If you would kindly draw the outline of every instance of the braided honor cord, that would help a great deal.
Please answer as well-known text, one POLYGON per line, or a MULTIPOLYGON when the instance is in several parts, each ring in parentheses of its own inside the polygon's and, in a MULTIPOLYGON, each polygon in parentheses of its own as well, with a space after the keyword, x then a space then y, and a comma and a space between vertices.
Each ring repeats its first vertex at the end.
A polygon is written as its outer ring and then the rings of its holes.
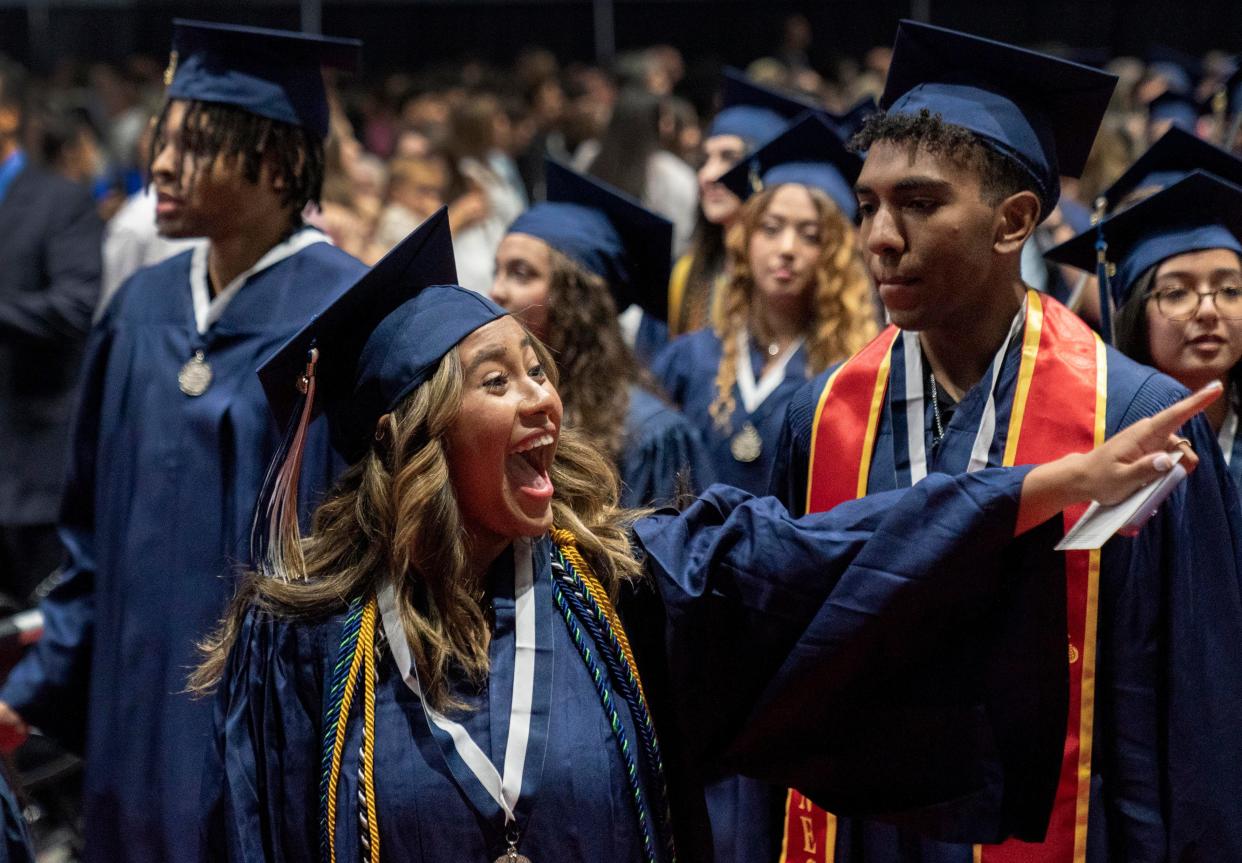
POLYGON ((376 670, 374 641, 377 607, 374 597, 366 602, 359 598, 351 602, 344 624, 325 709, 320 791, 320 837, 321 859, 329 863, 336 863, 335 835, 337 797, 347 725, 359 679, 363 682, 364 720, 363 739, 360 757, 359 797, 362 844, 365 858, 371 863, 379 863, 379 842, 374 789, 374 705, 376 670))
POLYGON ((640 752, 656 792, 656 803, 666 834, 667 860, 676 861, 673 843, 661 755, 636 664, 621 622, 605 591, 573 544, 573 535, 567 531, 553 530, 558 553, 553 562, 554 599, 595 684, 619 747, 635 803, 648 862, 658 860, 652 831, 660 826, 652 819, 625 729, 616 711, 611 690, 591 648, 593 642, 608 671, 608 676, 628 706, 640 739, 640 752), (587 639, 578 625, 586 629, 587 639))

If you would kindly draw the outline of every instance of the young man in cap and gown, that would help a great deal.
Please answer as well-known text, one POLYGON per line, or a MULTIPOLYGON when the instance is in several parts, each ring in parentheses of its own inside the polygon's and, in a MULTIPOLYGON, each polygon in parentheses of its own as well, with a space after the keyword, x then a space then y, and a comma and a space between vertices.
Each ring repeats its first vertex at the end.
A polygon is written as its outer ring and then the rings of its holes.
MULTIPOLYGON (((11 741, 33 726, 85 752, 84 823, 85 860, 184 861, 196 859, 201 757, 210 724, 210 708, 185 694, 185 675, 197 660, 196 642, 208 632, 232 593, 235 567, 246 565, 253 507, 282 434, 272 421, 254 372, 265 357, 366 268, 302 224, 302 209, 320 193, 328 112, 321 66, 353 66, 360 43, 275 31, 178 20, 151 168, 160 232, 169 237, 205 236, 206 243, 134 275, 111 301, 90 336, 59 530, 68 555, 61 581, 42 604, 44 637, 12 672, 0 692, 2 728, 11 741)), ((320 429, 307 432, 303 469, 306 494, 326 487, 338 466, 320 429)))
MULTIPOLYGON (((1041 462, 1097 443, 1175 401, 1184 390, 1176 382, 1113 351, 1057 302, 1025 288, 1018 273, 1021 244, 1058 201, 1059 177, 1080 172, 1114 86, 1114 78, 1085 67, 960 33, 906 21, 900 24, 881 114, 866 125, 858 142, 868 153, 857 183, 864 254, 894 325, 843 365, 816 378, 791 403, 785 431, 786 456, 774 474, 773 487, 797 511, 823 510, 849 499, 916 483, 930 471, 973 471, 987 465, 1041 462)), ((834 800, 790 794, 783 859, 795 863, 830 860, 959 863, 974 861, 1113 861, 1242 858, 1242 737, 1241 656, 1242 614, 1238 588, 1239 508, 1207 424, 1199 417, 1182 431, 1202 460, 1199 472, 1177 489, 1140 537, 1111 540, 1100 553, 1051 551, 1077 511, 1041 527, 1050 542, 1024 559, 1023 568, 1067 583, 1061 692, 1068 694, 1067 724, 1056 741, 1000 735, 993 742, 1004 762, 1022 765, 1033 750, 1052 744, 1061 752, 1059 771, 1031 769, 1027 781, 1004 792, 1018 796, 1055 789, 1054 805, 1045 817, 1006 826, 1018 839, 973 847, 951 817, 931 817, 915 831, 831 816, 834 800)), ((990 653, 988 674, 1023 679, 1025 652, 1034 641, 1016 640, 990 653)), ((957 684, 949 656, 939 674, 925 675, 930 712, 941 692, 957 684)), ((1021 699, 978 704, 987 716, 1019 715, 1034 703, 1021 699)), ((1018 606, 1008 613, 1031 621, 1041 611, 1018 606)), ((894 759, 909 744, 892 740, 894 759)), ((981 647, 962 643, 963 657, 981 647)))

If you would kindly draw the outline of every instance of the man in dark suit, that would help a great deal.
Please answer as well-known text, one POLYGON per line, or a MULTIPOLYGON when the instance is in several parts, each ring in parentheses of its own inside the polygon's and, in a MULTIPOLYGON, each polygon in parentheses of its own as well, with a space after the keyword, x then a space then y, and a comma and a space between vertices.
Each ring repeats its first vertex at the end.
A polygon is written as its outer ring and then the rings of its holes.
POLYGON ((21 146, 25 81, 24 70, 0 56, 0 590, 24 603, 37 585, 58 565, 62 551, 55 530, 68 448, 69 427, 84 344, 100 287, 102 226, 88 191, 31 163, 21 146))

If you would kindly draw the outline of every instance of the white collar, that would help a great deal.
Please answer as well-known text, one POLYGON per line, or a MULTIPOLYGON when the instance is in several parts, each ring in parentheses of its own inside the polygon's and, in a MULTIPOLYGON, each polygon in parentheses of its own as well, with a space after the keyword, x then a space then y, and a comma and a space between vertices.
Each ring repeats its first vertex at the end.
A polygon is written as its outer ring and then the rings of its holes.
POLYGON ((252 276, 264 270, 314 244, 331 242, 328 237, 316 229, 304 227, 293 234, 287 239, 273 247, 250 268, 239 275, 212 298, 208 282, 207 265, 208 243, 203 243, 193 248, 190 268, 190 283, 196 328, 199 334, 205 333, 222 315, 229 302, 252 276))
POLYGON ((806 340, 803 336, 792 341, 762 375, 760 379, 756 381, 750 355, 751 340, 747 331, 743 329, 737 334, 737 384, 743 405, 748 414, 752 414, 779 386, 785 378, 787 366, 806 340))

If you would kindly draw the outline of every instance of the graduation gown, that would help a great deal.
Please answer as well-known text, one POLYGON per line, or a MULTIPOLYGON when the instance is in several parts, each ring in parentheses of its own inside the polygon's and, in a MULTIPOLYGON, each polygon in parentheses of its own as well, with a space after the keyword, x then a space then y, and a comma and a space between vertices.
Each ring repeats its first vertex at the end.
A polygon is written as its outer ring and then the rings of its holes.
MULTIPOLYGON (((1239 580, 1242 512, 1208 423, 1198 416, 1183 431, 1202 460, 1197 471, 1180 486, 1135 539, 1115 537, 1103 548, 1100 577, 1092 772, 1086 852, 1087 863, 1181 860, 1242 860, 1242 712, 1242 584, 1239 580)), ((835 860, 895 863, 972 863, 971 846, 937 842, 883 825, 842 819, 838 824, 835 860)), ((1106 435, 1159 411, 1186 394, 1175 381, 1108 349, 1106 435)), ((800 390, 790 405, 772 490, 798 513, 806 506, 808 461, 815 410, 831 369, 800 390)), ((869 476, 869 495, 908 484, 910 468, 903 441, 906 424, 904 367, 894 360, 869 476)), ((931 403, 928 396, 922 429, 930 471, 965 470, 986 400, 990 373, 958 403, 940 444, 933 448, 931 403)), ((1005 354, 997 385, 997 429, 1006 429, 1019 365, 1021 340, 1015 339, 1005 354)), ((1046 544, 1023 561, 1023 569, 1063 578, 1061 555, 1050 551, 1061 525, 1045 525, 1046 544)), ((1022 658, 1020 644, 997 656, 996 673, 1018 675, 1022 658)), ((988 463, 998 464, 1004 447, 997 436, 988 463)))
MULTIPOLYGON (((747 771, 771 781, 796 782, 857 811, 915 818, 919 810, 968 800, 962 823, 989 836, 1002 816, 1005 770, 995 761, 988 722, 974 702, 982 693, 961 688, 939 706, 954 721, 938 729, 923 728, 927 712, 894 687, 881 700, 853 698, 868 679, 901 675, 951 633, 979 634, 976 624, 995 625, 983 612, 1024 582, 1012 576, 1012 531, 1024 468, 953 478, 934 475, 914 490, 869 498, 796 521, 774 500, 715 485, 685 511, 641 519, 633 530, 651 579, 624 589, 619 604, 659 736, 680 860, 712 860, 702 795, 703 783, 723 773, 747 771), (868 730, 879 720, 887 730, 918 738, 923 758, 901 762, 884 757, 868 730), (888 576, 882 589, 874 584, 878 571, 888 576)), ((642 860, 637 821, 609 724, 562 615, 550 612, 550 542, 544 537, 502 554, 489 575, 494 612, 490 675, 482 692, 455 687, 473 709, 458 720, 499 771, 503 762, 513 673, 513 574, 515 554, 532 554, 537 622, 531 734, 517 815, 523 833, 519 850, 533 861, 642 860)), ((204 773, 204 837, 213 860, 282 862, 318 859, 319 784, 325 689, 342 635, 343 615, 298 620, 251 608, 230 656, 216 704, 215 737, 204 773)), ((430 732, 420 701, 406 685, 387 646, 377 662, 375 789, 382 861, 492 861, 503 849, 504 815, 468 782, 458 782, 455 748, 430 732)), ((356 781, 361 719, 347 725, 335 828, 337 860, 360 860, 356 781)), ((1064 589, 1045 577, 1027 586, 1063 603, 1064 589)), ((1063 728, 1064 713, 1044 710, 1036 720, 1063 728)), ((634 740, 633 719, 621 704, 620 722, 634 740)), ((1055 642, 1045 662, 1063 661, 1063 644, 1055 642)), ((649 797, 654 779, 642 773, 649 797)))
POLYGON ((681 490, 695 494, 712 483, 713 473, 698 432, 678 411, 641 386, 633 385, 629 389, 629 404, 626 417, 626 427, 618 467, 622 485, 621 504, 627 507, 664 506, 675 504, 681 490), (678 488, 681 482, 685 483, 685 489, 678 488))
MULTIPOLYGON (((257 367, 317 310, 366 271, 361 263, 326 243, 316 241, 252 274, 224 306, 197 312, 219 317, 200 333, 194 295, 202 304, 205 274, 205 249, 187 252, 137 273, 123 286, 90 336, 60 529, 68 555, 60 583, 40 605, 45 619, 43 638, 13 670, 0 695, 31 723, 85 754, 84 821, 87 860, 193 861, 201 753, 209 735, 211 707, 184 694, 187 675, 198 659, 195 643, 214 627, 233 592, 233 571, 246 566, 254 502, 280 437, 256 374, 257 367), (212 381, 203 394, 192 398, 179 389, 178 371, 200 349, 211 368, 212 381)), ((303 462, 303 502, 310 505, 339 468, 328 444, 326 423, 312 431, 303 462)), ((289 243, 314 240, 298 233, 289 243)))
MULTIPOLYGON (((703 329, 676 339, 657 357, 652 370, 670 397, 703 438, 716 480, 759 495, 767 490, 786 408, 793 395, 807 380, 805 347, 801 347, 794 353, 784 371, 784 379, 752 412, 745 409, 738 386, 734 386, 733 396, 736 403, 727 432, 721 429, 708 412, 716 397, 716 376, 721 358, 721 342, 712 329, 703 329), (759 454, 753 461, 743 462, 735 458, 731 450, 733 439, 747 423, 754 427, 762 444, 759 454)), ((752 368, 759 371, 767 359, 752 346, 750 352, 752 368)))
POLYGON ((0 839, 0 863, 34 863, 35 856, 27 824, 23 816, 21 807, 6 777, 0 777, 0 818, 2 822, 3 835, 0 839))
POLYGON ((1217 435, 1217 441, 1235 489, 1242 493, 1242 435, 1239 435, 1239 399, 1236 387, 1232 387, 1228 395, 1231 401, 1229 409, 1224 422, 1217 435))

